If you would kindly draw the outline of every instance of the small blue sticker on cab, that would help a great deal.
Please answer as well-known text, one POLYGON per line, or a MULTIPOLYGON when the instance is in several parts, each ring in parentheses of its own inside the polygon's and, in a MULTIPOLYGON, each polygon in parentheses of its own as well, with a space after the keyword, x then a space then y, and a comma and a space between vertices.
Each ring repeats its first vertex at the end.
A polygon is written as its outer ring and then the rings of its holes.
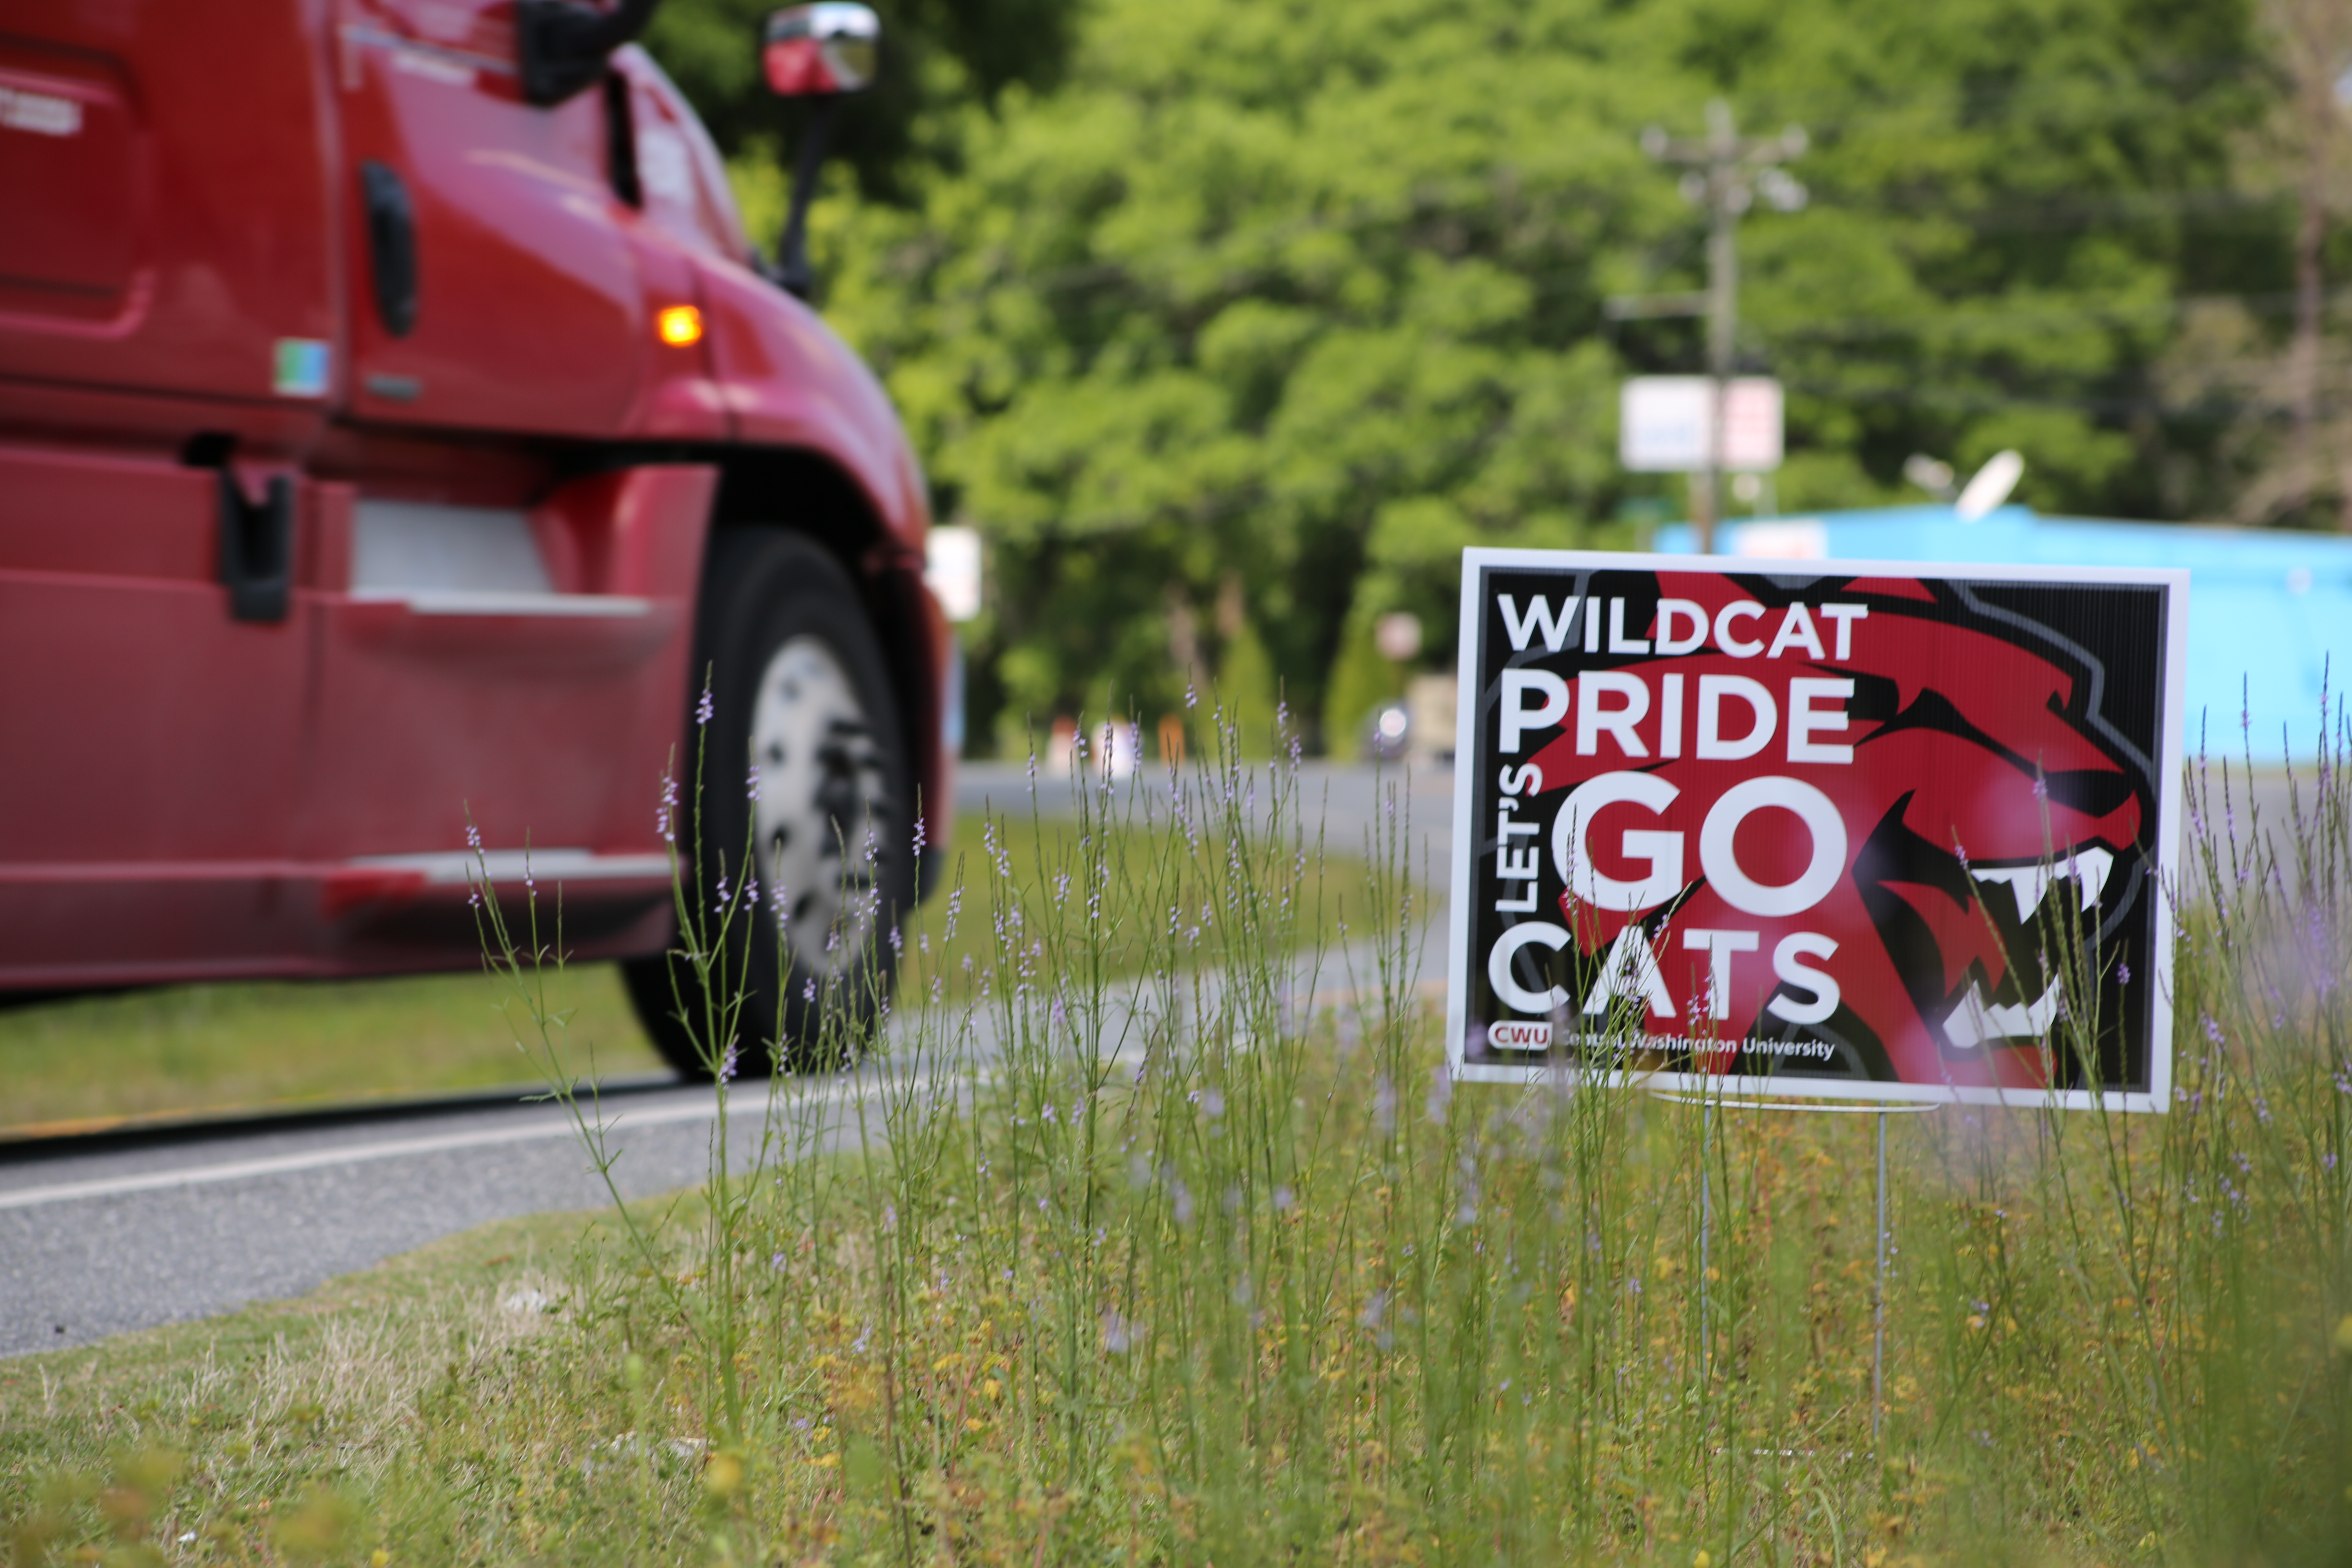
POLYGON ((327 394, 330 377, 330 345, 323 341, 295 338, 282 338, 276 341, 274 361, 274 391, 279 395, 294 397, 322 397, 327 394))

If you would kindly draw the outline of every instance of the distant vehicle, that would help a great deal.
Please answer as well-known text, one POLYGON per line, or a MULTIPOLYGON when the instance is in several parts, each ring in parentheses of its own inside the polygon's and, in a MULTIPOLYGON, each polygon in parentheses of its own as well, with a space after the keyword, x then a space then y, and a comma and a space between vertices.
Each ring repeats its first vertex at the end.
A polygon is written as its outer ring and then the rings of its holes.
MULTIPOLYGON (((890 959, 889 930, 918 900, 917 812, 942 845, 951 762, 940 742, 948 635, 921 576, 929 511, 923 479, 876 377, 784 284, 807 287, 796 234, 817 161, 803 157, 783 256, 762 268, 704 128, 634 37, 652 0, 602 12, 567 0, 0 0, 0 993, 50 993, 234 977, 360 975, 477 963, 469 823, 507 904, 533 885, 574 957, 619 959, 656 1042, 683 1071, 701 1067, 674 1016, 669 831, 707 902, 755 844, 762 953, 781 936, 791 973, 758 981, 742 1036, 797 1038, 809 997, 890 959)), ((771 20, 765 64, 779 91, 829 96, 864 84, 877 41, 872 12, 827 3, 771 20)))

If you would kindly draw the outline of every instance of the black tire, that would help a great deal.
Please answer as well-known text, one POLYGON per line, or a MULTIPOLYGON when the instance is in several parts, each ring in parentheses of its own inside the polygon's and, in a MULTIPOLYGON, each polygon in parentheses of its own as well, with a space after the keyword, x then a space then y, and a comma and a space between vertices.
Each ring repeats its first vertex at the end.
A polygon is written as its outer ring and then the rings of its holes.
MULTIPOLYGON (((914 793, 905 738, 883 653, 855 583, 839 561, 809 541, 776 528, 735 527, 714 535, 704 571, 687 733, 680 749, 677 839, 690 902, 710 910, 721 887, 740 889, 747 847, 754 843, 760 904, 752 918, 733 922, 724 968, 744 977, 736 1068, 745 1077, 830 1065, 860 1038, 893 981, 898 949, 894 931, 915 907, 914 793), (706 676, 710 701, 707 723, 698 721, 706 676), (761 776, 757 801, 749 790, 751 772, 761 776)), ((625 988, 656 1047, 684 1077, 711 1077, 705 1001, 695 969, 675 952, 624 963, 625 988)))

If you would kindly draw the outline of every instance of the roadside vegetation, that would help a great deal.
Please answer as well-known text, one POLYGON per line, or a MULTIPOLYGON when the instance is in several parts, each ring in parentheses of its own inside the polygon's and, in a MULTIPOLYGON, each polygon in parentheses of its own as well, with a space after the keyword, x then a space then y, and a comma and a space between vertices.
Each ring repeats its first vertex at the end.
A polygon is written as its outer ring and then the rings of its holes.
MULTIPOLYGON (((1093 792, 1073 830, 1025 866, 976 835, 931 946, 914 945, 894 1021, 845 1074, 806 1078, 714 1157, 708 1186, 662 1204, 490 1227, 284 1305, 0 1366, 0 1516, 15 1521, 15 1560, 226 1563, 2340 1563, 2352 1544, 2352 1007, 2346 997, 2352 804, 2333 764, 2302 784, 2294 820, 2260 838, 2237 772, 2203 774, 2191 812, 2200 892, 2179 949, 2176 1101, 2162 1118, 1956 1108, 1888 1120, 1889 1270, 1884 1381, 1874 1397, 1874 1119, 1692 1106, 1567 1077, 1529 1092, 1448 1088, 1416 944, 1423 902, 1400 864, 1409 825, 1383 822, 1360 878, 1317 886, 1289 765, 1221 764, 1141 795, 1113 833, 1093 792)), ((497 951, 527 1008, 541 979, 523 940, 497 951)), ((572 1045, 542 1003, 544 1059, 561 1081, 572 1045)), ((712 952, 724 907, 695 915, 689 939, 712 952)), ((533 911, 508 908, 493 929, 526 937, 533 911)))
MULTIPOLYGON (((124 1120, 300 1108, 368 1097, 446 1094, 509 1087, 536 1089, 540 1073, 517 1041, 533 1032, 509 983, 477 973, 337 982, 266 982, 202 984, 94 996, 0 1011, 0 1138, 75 1131, 124 1120)), ((646 1041, 612 964, 549 966, 545 1005, 567 1016, 567 1039, 584 1074, 590 1046, 601 1078, 665 1075, 669 1071, 646 1041)), ((988 823, 976 814, 959 820, 955 843, 976 861, 987 837, 1012 869, 1011 885, 1038 906, 1048 894, 1039 868, 1076 829, 1034 813, 988 823)), ((992 939, 982 921, 965 920, 952 934, 943 931, 944 902, 933 900, 908 927, 908 941, 932 951, 931 971, 960 983, 966 955, 985 965, 992 939)), ((1351 878, 1358 864, 1351 855, 1336 861, 1329 874, 1351 878)))
MULTIPOLYGON (((73 999, 0 1011, 0 1133, 20 1137, 141 1119, 288 1108, 379 1095, 454 1093, 532 1082, 536 1075, 517 1052, 499 990, 478 973, 341 982, 257 982, 202 984, 73 999)), ((635 1022, 616 973, 610 965, 584 965, 564 973, 562 995, 583 1040, 595 1039, 600 1068, 614 1076, 659 1072, 662 1066, 635 1022)))
MULTIPOLYGON (((1416 671, 1449 668, 1463 546, 1630 547, 1687 504, 1678 478, 1627 472, 1618 461, 1618 386, 1627 375, 1704 370, 1706 331, 1690 315, 1626 315, 1625 300, 1704 289, 1708 216, 1642 147, 1645 126, 1691 138, 1719 98, 1745 134, 1808 133, 1787 170, 1809 199, 1759 203, 1739 220, 1738 364, 1787 387, 1788 460, 1736 507, 1768 514, 1933 501, 1915 454, 1970 472, 2005 448, 2027 461, 2016 499, 2047 514, 2342 527, 2352 423, 2336 403, 2347 340, 2330 294, 2347 254, 2338 169, 2352 131, 2334 91, 2352 44, 2352 10, 2280 0, 2154 6, 2129 0, 1954 0, 1925 9, 1811 0, 1730 8, 1714 0, 1391 0, 1328 6, 1236 0, 1024 0, 1070 23, 1008 34, 1062 68, 1013 91, 931 100, 895 188, 837 180, 811 219, 826 317, 885 378, 933 486, 938 515, 983 531, 991 589, 967 639, 974 742, 1018 757, 1027 721, 1134 700, 1150 718, 1176 711, 1188 671, 1212 672, 1251 732, 1283 692, 1332 755, 1352 754, 1369 712, 1416 671), (1424 623, 1421 654, 1391 660, 1374 628, 1400 610, 1424 623)), ((677 0, 652 45, 722 129, 772 123, 669 40, 738 0, 677 0)), ((770 239, 782 221, 782 153, 746 130, 728 142, 755 235, 770 239)), ((877 100, 844 119, 878 126, 898 110, 877 100)), ((737 43, 739 93, 756 91, 750 50, 737 43)))

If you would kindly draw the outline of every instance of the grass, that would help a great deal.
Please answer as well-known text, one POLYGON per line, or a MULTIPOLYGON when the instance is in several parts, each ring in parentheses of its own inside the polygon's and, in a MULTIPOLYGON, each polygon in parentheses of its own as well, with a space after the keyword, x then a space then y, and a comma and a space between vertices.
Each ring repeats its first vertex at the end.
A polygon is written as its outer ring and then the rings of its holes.
MULTIPOLYGON (((4 1120, 16 1134, 116 1119, 319 1102, 375 1094, 454 1092, 536 1081, 502 1006, 504 989, 477 973, 330 983, 275 982, 203 984, 83 998, 0 1012, 0 1082, 5 1082, 4 1120)), ((602 1068, 611 1074, 659 1071, 662 1066, 636 1025, 613 965, 585 965, 565 971, 562 997, 584 1037, 594 1037, 602 1068)))
POLYGON ((336 1490, 320 1458, 337 1447, 373 1451, 404 1444, 415 1431, 416 1400, 436 1384, 455 1377, 499 1376, 542 1405, 551 1389, 532 1389, 559 1319, 541 1310, 584 1238, 593 1238, 600 1222, 577 1216, 540 1216, 494 1224, 435 1244, 299 1299, 118 1340, 87 1353, 0 1360, 0 1470, 13 1479, 0 1514, 13 1563, 69 1559, 85 1544, 113 1547, 109 1562, 163 1561, 151 1548, 168 1545, 173 1557, 284 1548, 289 1518, 296 1533, 333 1519, 303 1506, 336 1490), (98 1440, 62 1445, 59 1439, 79 1426, 98 1440), (108 1523, 94 1534, 86 1525, 93 1512, 108 1523))
MULTIPOLYGON (((1025 868, 988 841, 954 912, 987 936, 963 1001, 902 1016, 828 1153, 798 1157, 841 1100, 808 1093, 772 1111, 752 1175, 715 1159, 710 1184, 679 1202, 478 1232, 289 1306, 0 1364, 0 1514, 26 1521, 17 1562, 148 1551, 192 1563, 1616 1563, 1664 1564, 2340 1563, 2352 1544, 2352 1018, 2342 983, 2352 945, 2352 805, 2331 770, 2300 797, 2284 865, 2227 840, 2210 799, 2193 826, 2216 896, 2191 911, 2179 966, 2179 1100, 2162 1119, 1953 1108, 1888 1121, 1891 1250, 1883 1399, 1873 1398, 1874 1119, 1706 1110, 1570 1079, 1524 1093, 1448 1088, 1412 950, 1418 915, 1387 831, 1349 888, 1306 874, 1314 856, 1276 769, 1211 771, 1147 821, 1089 820, 1025 868), (1321 955, 1318 1001, 1269 953, 1321 955), (1253 787, 1276 795, 1271 826, 1250 826, 1237 800, 1253 787)), ((542 1047, 559 1071, 571 1047, 551 1014, 542 1047)), ((964 973, 956 947, 909 987, 964 973)))
MULTIPOLYGON (((267 982, 190 985, 76 999, 0 1012, 0 1135, 63 1131, 122 1119, 310 1104, 377 1095, 446 1093, 539 1083, 531 1060, 519 1049, 511 987, 476 970, 471 973, 326 983, 267 982)), ((599 1070, 608 1077, 666 1071, 635 1019, 613 964, 565 966, 548 1005, 571 1014, 570 1038, 594 1046, 599 1070)), ((994 830, 1008 862, 1041 903, 1052 892, 1035 870, 1072 831, 1051 820, 1003 820, 994 830)), ((975 921, 946 940, 944 903, 935 900, 918 915, 911 940, 934 951, 936 970, 957 976, 963 957, 986 960, 991 933, 975 921)), ((958 823, 957 854, 981 856, 986 826, 973 816, 958 823)))

